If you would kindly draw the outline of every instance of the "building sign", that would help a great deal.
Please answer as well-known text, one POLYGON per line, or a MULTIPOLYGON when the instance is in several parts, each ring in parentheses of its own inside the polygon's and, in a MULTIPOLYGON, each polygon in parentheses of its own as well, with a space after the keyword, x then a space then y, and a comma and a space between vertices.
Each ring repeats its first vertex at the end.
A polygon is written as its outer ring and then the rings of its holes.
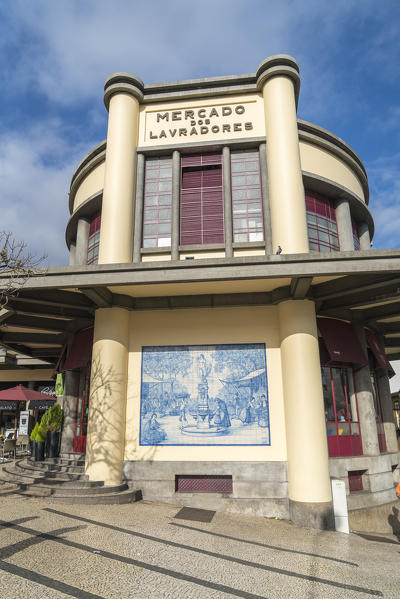
POLYGON ((216 345, 143 347, 142 356, 140 445, 270 445, 270 431, 265 344, 225 344, 216 345))
POLYGON ((177 107, 166 110, 148 110, 145 114, 145 121, 144 142, 155 145, 163 142, 168 144, 193 142, 214 139, 230 139, 238 137, 251 137, 265 134, 260 123, 259 103, 255 100, 230 103, 230 102, 181 108, 177 107))

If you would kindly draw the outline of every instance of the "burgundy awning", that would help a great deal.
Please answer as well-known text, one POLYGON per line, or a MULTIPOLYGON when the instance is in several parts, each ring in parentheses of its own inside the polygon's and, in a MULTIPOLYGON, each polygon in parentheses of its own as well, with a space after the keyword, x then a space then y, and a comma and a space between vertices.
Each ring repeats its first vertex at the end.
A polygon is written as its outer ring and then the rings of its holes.
POLYGON ((351 324, 338 320, 326 318, 318 318, 317 322, 330 358, 330 362, 362 365, 367 364, 367 359, 354 331, 351 324))
POLYGON ((385 353, 385 351, 378 339, 376 335, 370 330, 366 329, 366 335, 367 343, 374 355, 379 365, 380 366, 388 371, 388 376, 390 377, 394 376, 395 373, 385 353))
POLYGON ((23 402, 33 400, 39 400, 48 399, 49 396, 40 392, 30 389, 20 384, 14 387, 0 391, 0 401, 8 401, 23 402))
POLYGON ((89 328, 77 332, 74 337, 71 347, 64 364, 63 369, 65 371, 85 367, 88 363, 92 351, 93 339, 93 328, 89 328))

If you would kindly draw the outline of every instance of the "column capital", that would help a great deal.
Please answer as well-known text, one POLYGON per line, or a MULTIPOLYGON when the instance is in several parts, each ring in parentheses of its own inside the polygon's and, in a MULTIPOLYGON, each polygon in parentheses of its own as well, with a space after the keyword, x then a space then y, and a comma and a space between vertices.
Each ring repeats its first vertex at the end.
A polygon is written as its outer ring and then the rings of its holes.
POLYGON ((257 87, 259 91, 262 91, 264 85, 268 79, 277 76, 285 76, 290 78, 293 82, 295 91, 296 105, 298 101, 300 86, 299 65, 295 59, 289 55, 283 54, 278 54, 269 57, 263 60, 258 67, 256 72, 257 82, 257 87))
POLYGON ((107 78, 104 85, 104 103, 108 111, 111 96, 118 93, 126 93, 134 96, 139 102, 143 101, 144 83, 139 77, 128 73, 118 72, 107 78))

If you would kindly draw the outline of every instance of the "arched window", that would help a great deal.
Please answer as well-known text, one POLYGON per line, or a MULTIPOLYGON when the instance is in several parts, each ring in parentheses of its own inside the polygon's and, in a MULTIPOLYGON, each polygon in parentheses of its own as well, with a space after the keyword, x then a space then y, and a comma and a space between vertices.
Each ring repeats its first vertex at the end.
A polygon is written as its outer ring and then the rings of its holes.
POLYGON ((323 252, 339 251, 340 247, 339 244, 335 209, 331 201, 316 193, 312 192, 306 192, 305 198, 306 202, 306 210, 309 244, 310 251, 323 252))

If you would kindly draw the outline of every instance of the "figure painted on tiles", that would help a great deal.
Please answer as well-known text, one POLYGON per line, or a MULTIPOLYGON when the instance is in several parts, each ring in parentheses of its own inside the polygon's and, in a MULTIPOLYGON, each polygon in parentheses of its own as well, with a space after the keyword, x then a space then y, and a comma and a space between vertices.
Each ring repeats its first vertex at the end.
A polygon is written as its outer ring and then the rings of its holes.
POLYGON ((141 417, 140 445, 270 445, 270 435, 266 359, 264 344, 223 344, 217 345, 142 347, 141 417))

